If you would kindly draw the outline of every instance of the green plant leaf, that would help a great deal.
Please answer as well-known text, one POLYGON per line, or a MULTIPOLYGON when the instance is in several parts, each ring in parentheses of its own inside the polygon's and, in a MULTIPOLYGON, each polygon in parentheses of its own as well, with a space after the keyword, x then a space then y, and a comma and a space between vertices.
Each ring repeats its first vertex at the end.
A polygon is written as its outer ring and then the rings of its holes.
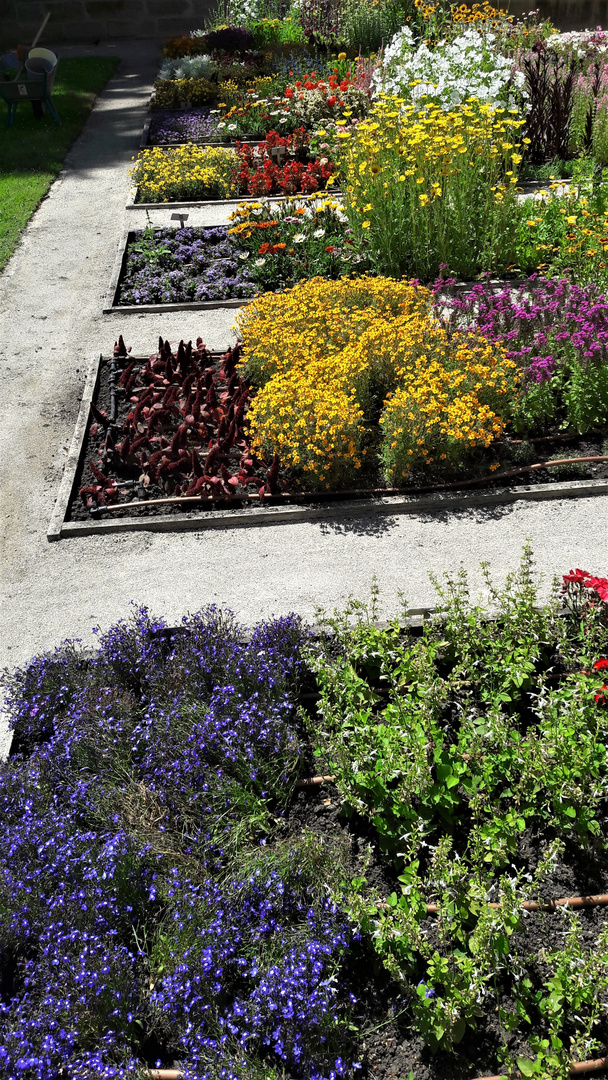
POLYGON ((518 1067, 523 1076, 526 1077, 533 1076, 538 1070, 537 1065, 539 1061, 531 1061, 528 1059, 518 1056, 516 1059, 518 1067))

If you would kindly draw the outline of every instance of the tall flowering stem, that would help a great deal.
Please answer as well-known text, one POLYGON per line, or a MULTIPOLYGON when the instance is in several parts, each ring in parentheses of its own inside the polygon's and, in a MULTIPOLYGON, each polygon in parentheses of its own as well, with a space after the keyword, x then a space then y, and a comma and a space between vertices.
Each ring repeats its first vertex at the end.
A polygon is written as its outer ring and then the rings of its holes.
POLYGON ((516 141, 522 122, 515 112, 471 101, 447 113, 434 104, 418 109, 402 98, 382 97, 353 135, 344 132, 345 207, 356 236, 369 242, 372 259, 378 272, 398 276, 406 274, 428 280, 436 275, 442 262, 457 274, 470 277, 481 270, 507 267, 513 257, 518 214, 515 190, 517 167, 521 160, 516 141))

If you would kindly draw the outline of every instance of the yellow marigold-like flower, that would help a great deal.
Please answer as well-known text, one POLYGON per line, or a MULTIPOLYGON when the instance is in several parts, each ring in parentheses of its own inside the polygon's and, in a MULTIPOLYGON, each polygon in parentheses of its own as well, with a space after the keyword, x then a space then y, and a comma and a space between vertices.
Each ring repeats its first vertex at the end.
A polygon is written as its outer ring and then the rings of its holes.
POLYGON ((331 281, 315 278, 283 293, 260 296, 239 314, 237 322, 246 373, 259 388, 249 412, 254 447, 266 454, 279 453, 283 462, 297 470, 304 486, 339 486, 359 467, 365 451, 363 418, 379 391, 384 398, 382 459, 387 476, 400 475, 414 466, 429 465, 438 452, 453 458, 477 445, 488 445, 504 429, 504 418, 516 393, 518 371, 499 346, 460 331, 449 335, 436 319, 429 290, 395 279, 364 277, 331 281))

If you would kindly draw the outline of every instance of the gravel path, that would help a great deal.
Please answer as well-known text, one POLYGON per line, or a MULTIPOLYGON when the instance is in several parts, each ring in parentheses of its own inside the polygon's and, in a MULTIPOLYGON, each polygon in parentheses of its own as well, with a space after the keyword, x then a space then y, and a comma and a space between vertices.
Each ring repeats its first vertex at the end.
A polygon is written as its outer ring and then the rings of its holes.
POLYGON ((230 340, 234 311, 102 316, 101 310, 125 217, 131 159, 137 152, 146 101, 160 56, 149 43, 127 43, 120 68, 98 102, 61 175, 28 226, 20 246, 0 280, 0 549, 2 622, 0 666, 16 664, 72 635, 90 642, 92 626, 106 625, 128 613, 130 600, 146 604, 171 620, 211 602, 229 606, 246 622, 295 610, 310 618, 318 604, 341 605, 350 594, 365 598, 374 572, 381 586, 381 606, 386 615, 397 612, 400 589, 414 608, 434 603, 428 575, 470 566, 472 593, 483 590, 479 562, 486 559, 498 579, 517 564, 524 539, 531 538, 538 566, 549 578, 575 565, 600 573, 607 571, 608 498, 514 504, 506 508, 421 516, 343 520, 202 533, 121 535, 48 543, 45 536, 72 434, 89 357, 109 350, 120 331, 135 352, 152 351, 160 333, 171 340, 201 336, 211 348, 225 347, 230 340))

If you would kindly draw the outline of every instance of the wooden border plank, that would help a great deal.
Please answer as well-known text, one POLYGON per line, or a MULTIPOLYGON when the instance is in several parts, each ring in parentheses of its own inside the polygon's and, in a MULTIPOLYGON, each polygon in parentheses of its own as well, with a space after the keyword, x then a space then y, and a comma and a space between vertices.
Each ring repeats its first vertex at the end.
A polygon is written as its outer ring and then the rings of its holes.
POLYGON ((440 492, 421 499, 397 496, 380 499, 354 500, 342 503, 330 502, 312 507, 298 505, 258 508, 250 510, 228 510, 206 511, 196 516, 188 516, 179 514, 82 522, 65 522, 60 531, 62 538, 136 531, 170 532, 193 531, 207 531, 212 529, 254 527, 357 516, 374 513, 388 515, 404 514, 437 513, 487 506, 506 505, 519 501, 540 501, 554 499, 596 497, 608 494, 608 480, 578 481, 504 489, 484 494, 445 495, 440 492))
POLYGON ((79 411, 58 494, 47 532, 47 541, 56 541, 61 539, 62 532, 72 493, 74 482, 79 465, 87 429, 91 402, 94 396, 98 380, 100 368, 103 358, 101 354, 97 359, 91 361, 88 370, 79 411))

